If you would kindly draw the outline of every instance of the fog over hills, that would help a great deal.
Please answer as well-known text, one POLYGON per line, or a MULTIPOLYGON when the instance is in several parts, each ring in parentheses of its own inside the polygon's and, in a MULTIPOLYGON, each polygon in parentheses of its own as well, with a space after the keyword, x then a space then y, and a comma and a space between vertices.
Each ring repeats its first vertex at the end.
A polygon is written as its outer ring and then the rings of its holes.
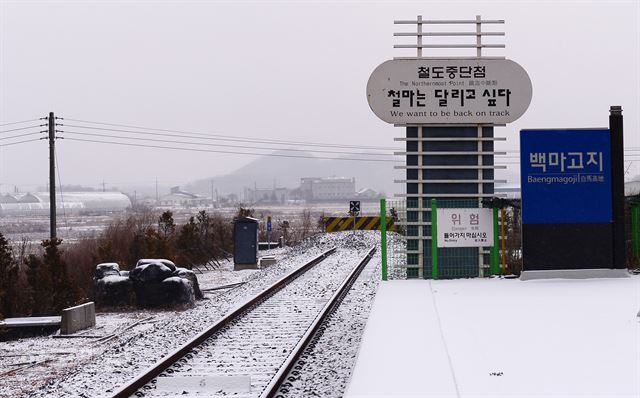
MULTIPOLYGON (((393 166, 400 163, 394 163, 393 160, 403 160, 390 154, 377 156, 363 155, 346 155, 341 158, 358 159, 372 159, 385 161, 376 161, 321 159, 269 156, 264 156, 257 158, 248 164, 227 175, 213 176, 209 179, 199 179, 188 184, 184 187, 189 191, 211 195, 211 179, 219 194, 241 193, 245 187, 269 188, 274 186, 290 188, 298 188, 301 177, 327 177, 331 176, 350 177, 356 177, 356 189, 369 188, 385 193, 389 196, 403 189, 401 184, 394 184, 392 180, 402 178, 402 170, 394 170, 393 166)), ((296 152, 294 156, 314 157, 311 153, 303 152, 296 152)), ((290 156, 291 152, 280 151, 273 154, 290 156)))

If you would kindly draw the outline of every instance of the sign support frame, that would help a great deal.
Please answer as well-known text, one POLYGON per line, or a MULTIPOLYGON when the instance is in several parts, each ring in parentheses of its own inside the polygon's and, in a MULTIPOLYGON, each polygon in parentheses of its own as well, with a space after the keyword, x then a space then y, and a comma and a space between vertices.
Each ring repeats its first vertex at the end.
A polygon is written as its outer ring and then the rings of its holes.
POLYGON ((610 106, 610 112, 609 121, 611 160, 611 179, 612 201, 612 217, 613 229, 612 233, 613 245, 613 255, 612 268, 617 269, 621 269, 626 268, 625 231, 624 208, 624 162, 623 125, 622 106, 610 106))
MULTIPOLYGON (((484 207, 483 198, 506 196, 494 192, 494 183, 506 182, 495 178, 495 169, 506 169, 505 165, 496 165, 494 156, 502 154, 495 151, 494 141, 506 140, 494 136, 493 128, 518 119, 529 105, 532 94, 531 80, 525 70, 518 64, 501 56, 483 56, 483 48, 505 48, 504 44, 483 43, 483 36, 505 36, 505 32, 483 31, 483 24, 505 24, 504 20, 483 20, 479 14, 469 20, 426 20, 419 14, 415 20, 395 20, 394 24, 415 26, 415 31, 394 33, 394 36, 415 37, 414 44, 396 44, 393 48, 417 50, 412 57, 396 57, 382 64, 373 72, 366 89, 370 107, 379 118, 395 126, 406 127, 406 137, 395 141, 406 141, 406 152, 396 152, 395 155, 405 155, 408 163, 395 169, 406 169, 406 179, 394 181, 406 184, 404 193, 395 195, 407 199, 407 215, 401 224, 407 225, 407 267, 411 277, 425 278, 430 261, 433 280, 438 278, 437 217, 438 200, 443 199, 441 206, 448 207, 459 198, 464 200, 462 207, 484 209, 486 220, 494 227, 489 239, 493 239, 493 246, 483 246, 460 254, 464 259, 466 276, 486 276, 499 273, 500 248, 496 238, 499 234, 495 225, 499 209, 493 209, 493 214, 484 207), (405 97, 405 87, 424 87, 429 98, 441 98, 442 92, 433 94, 430 90, 434 89, 433 81, 417 79, 444 78, 434 74, 433 68, 452 70, 447 76, 451 85, 469 87, 473 93, 468 99, 475 99, 476 88, 482 87, 478 81, 456 81, 468 78, 484 78, 485 66, 489 72, 481 85, 515 89, 510 105, 508 94, 504 110, 495 108, 496 102, 464 102, 447 104, 446 99, 424 108, 434 112, 409 112, 425 105, 413 102, 414 95, 420 102, 425 94, 415 94, 405 97), (475 49, 471 56, 439 56, 435 53, 425 55, 423 49, 475 49), (470 37, 469 44, 448 43, 444 44, 429 43, 430 36, 470 37), (442 26, 463 24, 472 29, 429 32, 424 25, 430 24, 442 26), (461 76, 456 70, 476 67, 482 72, 461 76), (388 99, 382 100, 380 93, 385 97, 411 98, 410 102, 402 101, 387 103, 388 99), (385 87, 383 81, 394 81, 385 87), (432 251, 428 253, 429 237, 432 251), (399 110, 389 115, 389 109, 399 110), (380 116, 383 109, 387 117, 380 116)), ((449 277, 451 271, 448 267, 442 269, 444 277, 449 277)))
POLYGON ((386 282, 388 278, 387 271, 387 236, 386 213, 386 202, 385 198, 380 198, 380 216, 381 238, 381 264, 382 280, 386 282))
POLYGON ((431 200, 431 245, 432 253, 431 257, 432 261, 432 279, 438 279, 438 256, 437 233, 437 201, 435 198, 431 200))

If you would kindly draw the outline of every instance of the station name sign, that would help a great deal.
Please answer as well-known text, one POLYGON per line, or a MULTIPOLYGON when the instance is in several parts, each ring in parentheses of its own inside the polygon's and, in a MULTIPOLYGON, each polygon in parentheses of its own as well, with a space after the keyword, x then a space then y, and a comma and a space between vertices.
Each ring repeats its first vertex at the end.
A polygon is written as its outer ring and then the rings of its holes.
POLYGON ((524 114, 530 104, 532 96, 532 83, 526 71, 516 62, 505 59, 426 59, 402 59, 386 61, 377 67, 370 76, 367 86, 367 98, 372 111, 385 122, 402 125, 423 124, 505 124, 514 121, 524 114))
POLYGON ((610 134, 609 129, 546 129, 544 130, 521 130, 520 137, 522 208, 522 220, 524 224, 579 224, 612 223, 611 163, 610 134))

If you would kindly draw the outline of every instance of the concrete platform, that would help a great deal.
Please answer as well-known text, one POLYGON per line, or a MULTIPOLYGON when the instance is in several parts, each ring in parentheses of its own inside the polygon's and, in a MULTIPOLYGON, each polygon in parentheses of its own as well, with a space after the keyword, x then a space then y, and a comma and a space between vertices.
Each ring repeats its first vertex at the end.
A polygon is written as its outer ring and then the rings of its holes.
POLYGON ((627 278, 631 276, 626 269, 568 269, 566 270, 551 270, 529 271, 524 271, 521 273, 520 280, 524 281, 528 280, 545 279, 579 279, 602 278, 627 278))
POLYGON ((259 268, 263 268, 264 267, 273 265, 277 263, 277 258, 276 260, 275 256, 264 256, 259 258, 259 268))
POLYGON ((55 326, 59 326, 61 323, 61 316, 48 316, 44 317, 25 317, 7 318, 1 321, 0 322, 0 327, 10 328, 29 327, 55 326))
POLYGON ((95 306, 94 302, 89 302, 77 306, 64 309, 62 312, 60 334, 71 334, 77 331, 92 327, 96 325, 95 306))
POLYGON ((6 318, 5 320, 0 321, 0 328, 15 328, 38 327, 60 327, 61 334, 71 334, 77 331, 91 327, 96 325, 95 306, 93 302, 89 302, 81 305, 64 309, 61 316, 29 317, 6 318))
POLYGON ((245 269, 256 270, 260 267, 258 267, 258 263, 252 264, 242 264, 234 263, 234 271, 247 270, 245 269))
POLYGON ((400 397, 634 397, 640 396, 640 320, 637 316, 640 305, 640 275, 628 278, 567 280, 563 279, 521 281, 517 279, 413 280, 381 282, 367 323, 350 382, 345 393, 345 398, 400 397))

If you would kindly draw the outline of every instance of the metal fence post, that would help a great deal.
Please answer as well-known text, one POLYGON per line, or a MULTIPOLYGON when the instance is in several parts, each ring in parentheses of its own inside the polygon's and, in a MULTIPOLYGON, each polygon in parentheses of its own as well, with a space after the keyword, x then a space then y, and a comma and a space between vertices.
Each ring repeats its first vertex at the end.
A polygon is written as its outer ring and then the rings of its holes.
POLYGON ((437 234, 437 203, 436 199, 431 199, 431 245, 432 251, 431 255, 432 263, 432 279, 438 279, 438 257, 437 234))
POLYGON ((640 259, 640 203, 632 203, 631 214, 632 250, 632 257, 637 260, 640 259))
POLYGON ((502 274, 506 274, 506 259, 507 255, 505 241, 506 243, 505 226, 506 220, 505 209, 501 207, 500 212, 500 217, 501 223, 500 221, 501 233, 501 256, 502 262, 501 260, 502 265, 501 266, 502 274))
POLYGON ((381 238, 381 256, 382 280, 386 281, 388 277, 387 274, 387 239, 386 210, 386 201, 384 198, 380 198, 380 216, 381 238))
POLYGON ((493 245, 491 248, 490 255, 491 259, 490 266, 490 275, 496 275, 500 274, 499 255, 499 224, 498 219, 499 221, 498 213, 499 209, 495 206, 493 209, 493 245))

